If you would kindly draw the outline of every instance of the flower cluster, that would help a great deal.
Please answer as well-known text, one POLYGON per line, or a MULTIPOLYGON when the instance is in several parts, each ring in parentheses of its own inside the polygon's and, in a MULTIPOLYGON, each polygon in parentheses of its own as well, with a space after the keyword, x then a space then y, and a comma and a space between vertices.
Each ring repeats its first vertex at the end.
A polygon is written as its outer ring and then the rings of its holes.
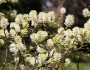
POLYGON ((2 27, 2 29, 6 29, 9 24, 8 19, 6 18, 1 18, 0 23, 0 27, 2 27))
POLYGON ((66 13, 66 10, 63 6, 60 10, 60 12, 62 15, 66 13))
POLYGON ((48 35, 49 34, 45 31, 39 31, 36 33, 34 33, 30 35, 30 37, 32 41, 37 43, 38 42, 42 42, 48 35))
POLYGON ((69 14, 69 15, 66 16, 65 23, 64 24, 68 27, 72 26, 74 23, 74 16, 69 14))
POLYGON ((83 11, 84 18, 85 17, 90 17, 90 10, 89 12, 88 8, 85 8, 83 11))
POLYGON ((0 0, 0 4, 8 2, 17 3, 19 1, 17 0, 0 0))

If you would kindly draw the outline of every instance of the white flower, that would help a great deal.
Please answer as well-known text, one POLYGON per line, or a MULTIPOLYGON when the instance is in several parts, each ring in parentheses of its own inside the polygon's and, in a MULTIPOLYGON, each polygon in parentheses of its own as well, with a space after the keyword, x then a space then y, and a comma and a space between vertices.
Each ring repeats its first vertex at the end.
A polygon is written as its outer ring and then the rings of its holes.
POLYGON ((78 27, 74 27, 73 30, 73 35, 76 36, 80 34, 81 34, 80 28, 78 27))
POLYGON ((45 31, 39 31, 36 33, 34 33, 30 35, 31 40, 34 42, 42 42, 48 35, 49 34, 45 31))
POLYGON ((37 12, 35 10, 31 10, 33 11, 30 11, 29 15, 30 21, 37 22, 37 12))
POLYGON ((16 32, 20 32, 20 28, 19 24, 15 23, 16 22, 11 22, 10 24, 10 28, 14 28, 16 32))
POLYGON ((22 42, 22 38, 18 35, 16 36, 15 37, 15 42, 17 43, 22 42))
POLYGON ((52 22, 55 18, 54 12, 53 11, 49 11, 51 12, 48 12, 47 17, 47 22, 52 22))
POLYGON ((32 21, 31 27, 32 26, 36 27, 38 24, 38 23, 32 21))
POLYGON ((27 23, 29 20, 29 15, 28 14, 24 14, 23 17, 23 18, 27 23))
POLYGON ((12 10, 11 14, 10 12, 11 17, 16 17, 17 13, 17 11, 16 10, 12 10))
POLYGON ((60 12, 62 15, 66 13, 66 10, 63 6, 60 10, 60 12))
POLYGON ((14 60, 14 62, 18 62, 19 61, 19 57, 15 57, 14 60))
POLYGON ((52 39, 48 39, 47 42, 47 46, 51 47, 54 46, 54 43, 52 39))
POLYGON ((37 32, 38 40, 38 41, 42 42, 48 35, 49 34, 45 31, 39 31, 37 32))
POLYGON ((38 35, 35 33, 34 33, 30 35, 31 40, 34 42, 36 42, 37 39, 38 41, 38 35))
POLYGON ((35 10, 31 10, 33 11, 30 11, 29 16, 29 18, 31 22, 31 26, 37 27, 35 26, 39 25, 36 23, 38 22, 37 13, 35 10))
POLYGON ((48 36, 48 33, 45 31, 38 31, 37 33, 40 37, 44 38, 48 36))
POLYGON ((29 56, 31 57, 26 57, 25 61, 29 62, 32 66, 36 65, 34 64, 37 63, 37 59, 36 61, 35 57, 33 57, 29 56))
POLYGON ((5 43, 3 39, 0 39, 0 45, 4 45, 5 43))
POLYGON ((20 24, 23 24, 21 23, 25 20, 24 19, 22 14, 18 14, 15 19, 16 22, 20 24))
POLYGON ((3 19, 5 14, 0 12, 0 20, 2 17, 3 19))
POLYGON ((55 53, 56 49, 55 48, 51 50, 49 55, 50 57, 55 53))
POLYGON ((0 37, 5 36, 5 34, 3 29, 0 29, 0 37))
POLYGON ((12 38, 13 36, 13 39, 16 35, 16 31, 14 29, 10 29, 10 34, 12 38))
POLYGON ((61 54, 59 53, 54 53, 54 57, 53 55, 54 59, 52 60, 56 61, 60 61, 61 57, 61 54))
POLYGON ((89 12, 88 8, 84 8, 86 9, 83 9, 83 13, 84 17, 90 17, 90 10, 89 12))
POLYGON ((31 66, 32 64, 34 67, 35 63, 35 59, 36 58, 32 57, 30 59, 31 66))
POLYGON ((26 70, 25 65, 23 64, 21 64, 19 65, 21 70, 26 70))
POLYGON ((26 57, 25 61, 29 62, 31 57, 30 55, 30 57, 26 57))
POLYGON ((3 3, 3 0, 0 0, 0 4, 3 3))
POLYGON ((9 23, 7 18, 1 18, 0 25, 1 28, 2 26, 2 29, 6 29, 9 24, 9 23))
POLYGON ((67 36, 72 36, 73 35, 73 31, 72 33, 71 29, 66 29, 68 30, 64 31, 64 34, 67 36))
POLYGON ((36 50, 40 53, 46 52, 46 50, 45 49, 38 46, 37 45, 37 49, 36 50))
POLYGON ((19 42, 15 45, 17 45, 18 50, 22 51, 26 50, 26 46, 21 42, 19 42))
POLYGON ((8 37, 9 37, 9 33, 7 29, 5 31, 5 36, 8 37))
POLYGON ((41 12, 38 14, 38 22, 41 23, 46 23, 47 21, 47 13, 41 12))
POLYGON ((69 58, 65 58, 65 64, 70 64, 70 59, 69 58))
POLYGON ((5 0, 0 0, 0 4, 8 2, 5 0))
POLYGON ((39 54, 38 56, 38 60, 39 64, 41 64, 45 61, 48 56, 47 54, 39 54))
POLYGON ((12 3, 18 2, 18 0, 11 0, 12 3))
POLYGON ((17 53, 18 51, 17 45, 15 43, 11 43, 13 44, 10 44, 10 50, 9 48, 10 52, 17 53))
POLYGON ((86 29, 89 29, 90 31, 90 18, 84 25, 85 30, 86 29))
POLYGON ((21 32, 21 36, 25 36, 27 34, 28 30, 26 29, 22 29, 21 32))
POLYGON ((64 32, 63 34, 56 34, 53 38, 53 40, 55 44, 60 43, 61 43, 65 35, 64 36, 64 32))
POLYGON ((29 23, 27 21, 23 21, 25 22, 22 22, 22 27, 24 28, 28 28, 29 27, 29 23))
POLYGON ((74 16, 69 14, 69 15, 66 16, 65 23, 64 23, 67 27, 71 27, 74 23, 74 16))
POLYGON ((62 27, 61 26, 58 30, 59 35, 62 31, 64 31, 64 28, 62 27))

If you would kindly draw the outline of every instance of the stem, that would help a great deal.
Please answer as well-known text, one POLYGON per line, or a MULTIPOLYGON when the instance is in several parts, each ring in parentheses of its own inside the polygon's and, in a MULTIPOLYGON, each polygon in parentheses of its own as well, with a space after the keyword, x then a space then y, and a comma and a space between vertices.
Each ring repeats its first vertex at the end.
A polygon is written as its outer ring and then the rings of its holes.
POLYGON ((19 52, 19 60, 20 61, 16 62, 14 70, 18 70, 17 69, 21 61, 22 57, 20 51, 19 52))
POLYGON ((17 69, 20 63, 20 58, 19 60, 15 65, 15 66, 14 70, 18 70, 17 69))
POLYGON ((79 65, 79 58, 78 56, 77 65, 77 69, 80 70, 79 65))
POLYGON ((7 61, 7 57, 8 53, 7 55, 8 49, 6 47, 6 52, 5 63, 4 61, 5 65, 7 61))
POLYGON ((23 59, 23 63, 26 69, 24 70, 28 70, 27 66, 26 65, 24 57, 23 59))

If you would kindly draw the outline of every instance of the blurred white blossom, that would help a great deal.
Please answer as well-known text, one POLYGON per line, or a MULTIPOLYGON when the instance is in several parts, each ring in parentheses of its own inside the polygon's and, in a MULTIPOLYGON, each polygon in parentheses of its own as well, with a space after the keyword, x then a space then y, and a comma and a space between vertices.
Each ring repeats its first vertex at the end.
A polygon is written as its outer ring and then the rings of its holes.
POLYGON ((52 39, 48 39, 47 42, 47 46, 51 47, 54 46, 54 43, 52 39))
POLYGON ((47 22, 49 23, 53 21, 54 19, 55 21, 55 15, 53 11, 49 11, 51 12, 48 12, 47 17, 47 22))
POLYGON ((67 27, 71 27, 74 23, 74 16, 69 14, 69 15, 66 16, 65 23, 64 23, 67 27))
POLYGON ((59 34, 64 31, 64 28, 62 27, 61 26, 58 30, 58 32, 59 34))
POLYGON ((16 32, 20 32, 20 27, 17 23, 13 22, 10 23, 10 28, 16 29, 15 30, 16 32))
POLYGON ((66 13, 66 10, 63 6, 60 10, 60 12, 62 15, 66 13))
POLYGON ((5 35, 4 30, 2 29, 0 29, 0 37, 6 36, 5 35))
POLYGON ((17 0, 11 0, 12 3, 17 3, 19 1, 17 0))
POLYGON ((0 25, 1 28, 2 26, 2 29, 6 29, 9 24, 9 23, 7 18, 1 18, 0 25))
POLYGON ((38 23, 37 12, 35 10, 31 10, 33 11, 30 11, 29 15, 29 19, 31 22, 31 26, 35 26, 35 28, 38 24, 37 21, 38 23))
POLYGON ((17 53, 18 51, 17 45, 15 43, 11 43, 10 46, 10 50, 9 48, 10 52, 17 53))
POLYGON ((16 35, 15 38, 15 42, 17 43, 22 42, 22 38, 18 35, 16 35))
POLYGON ((70 59, 69 58, 65 58, 65 62, 67 63, 64 64, 70 64, 70 59))
POLYGON ((0 44, 1 46, 5 44, 4 40, 2 39, 0 39, 0 44))
POLYGON ((41 23, 46 23, 47 21, 47 13, 41 12, 38 14, 38 22, 41 23))
POLYGON ((13 39, 16 35, 16 31, 14 29, 10 29, 10 34, 12 38, 13 36, 13 39))
POLYGON ((35 57, 28 56, 30 57, 26 57, 25 61, 29 62, 33 67, 37 62, 37 60, 35 58, 35 57))
POLYGON ((15 57, 14 60, 14 62, 18 62, 19 61, 19 57, 15 57))
POLYGON ((46 52, 46 50, 45 49, 40 47, 41 46, 37 46, 37 49, 36 50, 40 53, 46 52))
POLYGON ((16 17, 17 13, 17 11, 16 10, 12 10, 11 14, 10 12, 11 17, 16 17))
POLYGON ((45 31, 39 31, 36 33, 34 33, 30 35, 31 40, 34 42, 42 42, 48 35, 49 34, 45 31))
POLYGON ((48 55, 46 54, 42 54, 44 53, 38 55, 38 60, 39 64, 43 64, 41 63, 45 62, 46 58, 47 60, 48 55))
POLYGON ((20 64, 19 66, 21 70, 26 70, 26 68, 24 64, 20 64))
POLYGON ((89 29, 90 31, 90 18, 84 25, 85 30, 86 29, 89 29))
POLYGON ((83 9, 83 12, 82 10, 84 17, 90 17, 90 10, 89 12, 88 8, 84 8, 86 9, 83 9))
POLYGON ((26 46, 21 42, 19 42, 15 45, 17 45, 18 50, 22 51, 26 50, 26 46))
POLYGON ((56 61, 60 61, 60 60, 62 57, 60 53, 54 53, 53 56, 54 54, 53 58, 54 56, 53 60, 56 61))

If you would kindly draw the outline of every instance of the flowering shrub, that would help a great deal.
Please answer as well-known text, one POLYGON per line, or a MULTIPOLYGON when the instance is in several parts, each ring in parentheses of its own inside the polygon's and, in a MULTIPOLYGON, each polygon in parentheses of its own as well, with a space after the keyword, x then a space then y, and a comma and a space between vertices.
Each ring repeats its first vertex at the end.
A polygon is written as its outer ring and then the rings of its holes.
POLYGON ((19 1, 17 0, 0 0, 0 4, 8 2, 17 3, 19 1))
MULTIPOLYGON (((0 17, 0 46, 5 48, 4 49, 6 50, 6 54, 5 61, 0 67, 1 67, 1 70, 3 70, 5 66, 10 65, 8 64, 13 64, 14 66, 14 70, 16 70, 19 68, 22 70, 30 70, 31 67, 32 69, 33 70, 54 70, 52 69, 58 70, 59 67, 63 70, 67 69, 68 66, 70 66, 71 61, 69 57, 71 53, 73 53, 77 55, 79 60, 79 57, 83 55, 82 53, 77 53, 79 49, 81 49, 87 45, 85 44, 89 44, 90 42, 90 27, 89 29, 90 23, 89 25, 90 19, 85 23, 83 28, 75 27, 71 29, 69 29, 74 23, 74 15, 69 14, 69 15, 66 16, 65 22, 66 28, 62 27, 59 26, 61 25, 57 23, 57 19, 55 16, 53 11, 51 11, 47 13, 41 12, 38 15, 37 12, 35 10, 31 10, 29 14, 17 14, 16 16, 16 11, 12 11, 14 12, 10 14, 15 17, 15 21, 13 22, 8 22, 8 20, 1 12, 0 17), (11 53, 14 58, 12 61, 13 62, 7 62, 8 50, 10 54, 11 53), (10 29, 7 29, 8 28, 10 29)), ((86 17, 89 17, 89 11, 88 9, 84 9, 83 11, 83 15, 86 17)), ((66 9, 64 8, 60 11, 62 15, 61 16, 65 14, 66 13, 66 9)), ((12 0, 10 1, 14 2, 16 1, 12 0)), ((89 48, 87 52, 89 52, 90 51, 89 48)), ((79 70, 79 68, 77 69, 79 70)))

